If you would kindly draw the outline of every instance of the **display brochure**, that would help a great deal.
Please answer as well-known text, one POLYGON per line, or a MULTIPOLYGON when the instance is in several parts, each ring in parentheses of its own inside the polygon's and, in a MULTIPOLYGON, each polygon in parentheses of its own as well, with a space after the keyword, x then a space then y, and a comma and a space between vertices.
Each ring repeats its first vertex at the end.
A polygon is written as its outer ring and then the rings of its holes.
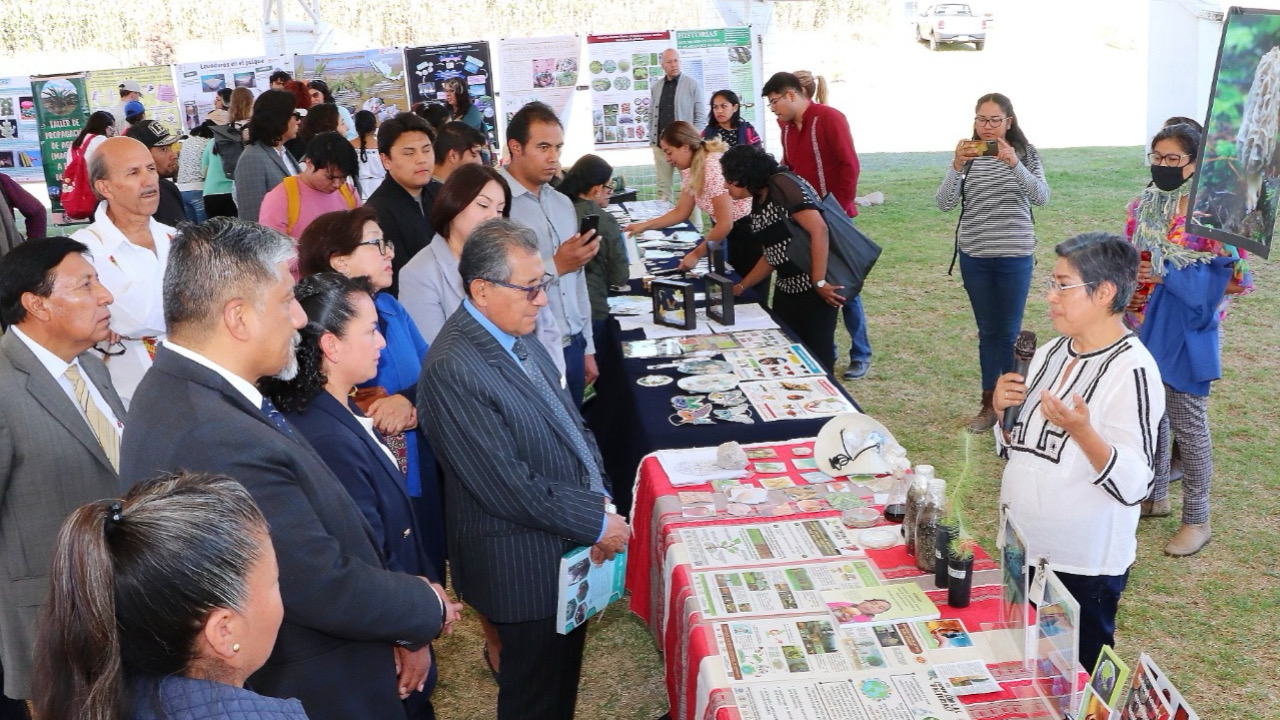
POLYGON ((1129 683, 1127 699, 1122 704, 1117 706, 1119 720, 1198 720, 1198 715, 1190 706, 1178 690, 1173 686, 1168 677, 1147 654, 1143 653, 1129 683))
POLYGON ((596 149, 643 148, 655 144, 651 136, 653 115, 657 108, 651 108, 651 82, 664 76, 659 56, 666 50, 674 47, 674 41, 669 31, 643 33, 591 35, 587 38, 587 72, 584 77, 590 81, 594 141, 596 149))
POLYGON ((625 591, 625 582, 627 554, 624 550, 598 566, 590 560, 591 547, 583 546, 570 551, 561 558, 558 579, 558 612, 557 633, 567 634, 601 611, 611 603, 621 598, 625 591))
POLYGON ((36 103, 36 121, 45 181, 54 214, 62 213, 62 208, 59 199, 62 175, 69 160, 68 153, 70 147, 86 123, 90 113, 84 73, 66 75, 55 75, 32 77, 31 90, 36 103))
POLYGON ((1001 688, 986 666, 985 661, 976 659, 959 662, 934 665, 934 670, 938 677, 947 683, 953 693, 958 696, 999 692, 1001 688))
POLYGON ((0 172, 20 182, 38 182, 43 176, 43 170, 35 102, 30 76, 0 77, 0 172))
POLYGON ((938 608, 914 582, 876 587, 822 591, 821 596, 837 623, 842 627, 909 621, 932 620, 941 617, 938 608))
POLYGON ((1081 712, 1081 718, 1086 717, 1091 699, 1097 699, 1110 708, 1114 708, 1127 688, 1130 669, 1116 654, 1111 646, 1104 645, 1088 683, 1084 689, 1081 698, 1081 707, 1086 709, 1081 712))
POLYGON ((734 699, 742 720, 912 720, 930 718, 938 720, 967 720, 970 716, 946 684, 930 671, 916 669, 903 671, 882 670, 858 672, 851 677, 836 679, 822 679, 781 683, 755 683, 733 687, 734 699))
POLYGON ((766 330, 736 331, 731 334, 742 348, 760 348, 784 346, 792 344, 791 340, 779 330, 775 329, 766 330))
POLYGON ((1043 593, 1038 611, 1034 680, 1043 697, 1054 699, 1061 713, 1074 715, 1078 705, 1077 675, 1076 670, 1079 640, 1079 605, 1052 570, 1042 563, 1037 572, 1037 577, 1044 576, 1043 593))
POLYGON ((1199 720, 1198 715, 1190 706, 1177 688, 1173 686, 1168 676, 1156 664, 1153 659, 1144 653, 1140 657, 1139 661, 1146 669, 1149 676, 1154 679, 1156 687, 1167 704, 1174 720, 1199 720))
POLYGON ((294 56, 295 78, 306 81, 322 78, 328 84, 336 102, 354 115, 358 110, 367 110, 375 114, 381 122, 409 109, 404 54, 400 48, 394 47, 351 52, 299 55, 294 56))
POLYGON ((720 467, 717 463, 717 447, 712 447, 678 450, 660 450, 654 453, 673 487, 682 487, 702 485, 721 479, 748 477, 750 473, 744 469, 728 469, 720 467))
POLYGON ((864 560, 843 560, 782 568, 694 572, 690 581, 701 603, 704 617, 708 619, 718 618, 822 612, 825 608, 820 591, 875 586, 880 583, 871 564, 864 560))
POLYGON ((696 79, 703 93, 703 100, 709 113, 712 94, 721 89, 732 89, 742 101, 740 112, 743 119, 759 127, 764 118, 762 111, 764 106, 758 104, 761 96, 762 72, 759 55, 753 46, 751 27, 735 27, 697 30, 679 30, 675 32, 675 44, 680 53, 681 71, 696 79))
POLYGON ((488 143, 492 147, 498 147, 496 128, 495 83, 489 44, 486 40, 439 45, 408 47, 404 49, 405 68, 408 81, 408 106, 411 107, 419 101, 446 103, 445 81, 452 78, 460 78, 466 83, 473 103, 480 113, 488 143))
POLYGON ((927 648, 923 633, 918 623, 899 623, 895 624, 848 626, 838 628, 839 636, 858 670, 875 670, 889 668, 916 668, 929 662, 924 655, 927 648))
POLYGON ((578 35, 559 36, 535 38, 503 38, 498 43, 498 57, 501 80, 500 105, 503 129, 513 115, 524 105, 531 101, 540 101, 551 107, 566 127, 569 123, 569 116, 575 88, 579 84, 581 45, 578 35))
POLYGON ((646 296, 626 295, 617 295, 608 297, 609 313, 615 315, 640 315, 651 311, 651 298, 646 296))
MULTIPOLYGON (((126 80, 133 80, 139 83, 142 89, 140 102, 145 106, 146 119, 157 121, 176 134, 184 133, 172 66, 163 65, 91 71, 88 76, 86 84, 91 112, 100 110, 111 111, 120 106, 119 85, 126 80)), ((122 135, 124 130, 117 128, 122 135)))
POLYGON ((1008 511, 1008 506, 1001 506, 1001 522, 996 543, 1001 549, 1001 631, 1009 634, 1016 647, 1021 647, 1025 666, 1029 669, 1034 653, 1036 634, 1033 621, 1030 627, 1027 619, 1035 617, 1035 606, 1029 602, 1029 580, 1030 570, 1027 541, 1008 511))
POLYGON ((1110 720, 1115 713, 1115 710, 1104 702, 1100 696, 1084 693, 1082 696, 1078 720, 1110 720))
MULTIPOLYGON (((738 347, 737 341, 732 336, 721 334, 701 335, 622 342, 623 357, 631 358, 678 357, 695 353, 717 354, 721 351, 738 347)), ((651 310, 652 299, 643 297, 645 305, 644 311, 647 315, 651 310)))
POLYGON ((740 387, 753 407, 765 422, 782 420, 824 418, 847 412, 856 412, 854 406, 834 384, 824 377, 811 377, 797 380, 771 380, 741 383, 740 387))
POLYGON ((783 619, 759 619, 715 623, 711 626, 730 683, 764 681, 849 673, 854 668, 839 646, 834 625, 828 615, 809 615, 783 619))
POLYGON ((915 624, 915 628, 920 631, 926 648, 942 650, 973 647, 973 640, 961 620, 957 619, 940 619, 915 624))
POLYGON ((786 346, 725 351, 724 359, 733 365, 733 371, 743 380, 789 379, 824 375, 827 373, 802 344, 791 344, 786 346))
POLYGON ((774 565, 843 557, 865 557, 865 553, 857 544, 851 532, 844 527, 837 516, 747 524, 682 528, 677 531, 695 569, 774 565))
POLYGON ((228 60, 177 64, 175 67, 178 99, 182 109, 182 125, 187 132, 203 123, 215 108, 214 100, 218 91, 224 88, 246 88, 256 97, 270 88, 269 79, 271 74, 278 70, 293 73, 293 57, 278 54, 228 60))

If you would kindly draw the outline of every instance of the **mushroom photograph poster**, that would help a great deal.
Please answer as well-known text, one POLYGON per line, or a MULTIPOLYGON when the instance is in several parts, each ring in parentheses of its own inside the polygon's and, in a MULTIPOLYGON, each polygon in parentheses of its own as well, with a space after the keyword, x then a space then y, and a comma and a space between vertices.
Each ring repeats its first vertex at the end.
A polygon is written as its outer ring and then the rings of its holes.
POLYGON ((43 176, 43 171, 36 117, 36 104, 29 76, 0 77, 0 171, 21 182, 38 182, 43 176))
POLYGON ((588 59, 585 77, 591 88, 594 142, 595 148, 642 148, 651 145, 651 82, 663 76, 660 59, 663 52, 675 46, 670 31, 588 36, 588 59))

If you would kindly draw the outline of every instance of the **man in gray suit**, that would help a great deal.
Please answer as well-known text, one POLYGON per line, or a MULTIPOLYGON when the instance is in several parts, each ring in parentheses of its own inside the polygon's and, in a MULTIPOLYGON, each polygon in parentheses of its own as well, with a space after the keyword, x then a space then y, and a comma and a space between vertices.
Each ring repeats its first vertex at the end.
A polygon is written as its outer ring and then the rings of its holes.
POLYGON ((418 389, 419 412, 445 472, 446 520, 452 575, 457 593, 496 625, 501 642, 497 718, 551 720, 573 718, 586 625, 564 636, 556 633, 557 580, 560 557, 575 547, 590 546, 598 563, 624 548, 630 529, 612 507, 599 450, 563 386, 550 355, 532 334, 550 282, 532 230, 500 217, 475 228, 464 247, 458 266, 468 297, 442 327, 426 356, 418 389))
POLYGON ((651 83, 650 124, 649 135, 653 148, 657 188, 660 199, 675 201, 671 191, 674 168, 667 160, 659 144, 661 134, 666 127, 675 121, 686 121, 699 130, 705 126, 707 119, 701 87, 695 79, 681 72, 679 53, 673 48, 662 52, 661 63, 664 73, 663 77, 651 83))
POLYGON ((0 339, 0 466, 0 557, 5 567, 0 579, 0 659, 4 672, 4 696, 21 699, 29 696, 35 620, 48 591, 49 568, 59 529, 65 517, 82 504, 118 494, 118 458, 125 411, 103 363, 89 348, 108 339, 112 294, 99 283, 85 245, 69 238, 30 239, 0 259, 0 318, 9 329, 0 339))

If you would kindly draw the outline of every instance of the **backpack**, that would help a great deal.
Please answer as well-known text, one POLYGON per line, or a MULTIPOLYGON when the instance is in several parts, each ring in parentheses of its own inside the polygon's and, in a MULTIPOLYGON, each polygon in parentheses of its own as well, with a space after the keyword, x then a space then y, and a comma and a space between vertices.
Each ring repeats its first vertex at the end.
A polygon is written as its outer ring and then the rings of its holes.
POLYGON ((66 218, 78 220, 91 218, 97 206, 98 200, 94 194, 88 177, 87 164, 84 157, 84 151, 95 135, 89 133, 83 140, 79 146, 70 150, 70 160, 63 173, 59 197, 66 218))
POLYGON ((244 148, 244 143, 242 135, 242 127, 236 123, 212 127, 214 147, 212 152, 220 157, 225 175, 228 180, 233 180, 236 166, 244 148))
MULTIPOLYGON (((286 209, 287 217, 286 234, 291 235, 300 215, 300 200, 299 181, 297 176, 287 176, 282 182, 286 197, 286 209)), ((349 210, 355 208, 357 201, 349 186, 344 184, 338 188, 345 201, 349 210)))

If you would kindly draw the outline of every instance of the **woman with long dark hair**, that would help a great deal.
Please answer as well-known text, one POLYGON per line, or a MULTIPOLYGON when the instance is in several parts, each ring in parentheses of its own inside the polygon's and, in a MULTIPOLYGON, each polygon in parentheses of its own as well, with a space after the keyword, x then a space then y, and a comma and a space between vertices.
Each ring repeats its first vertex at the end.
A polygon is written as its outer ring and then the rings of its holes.
POLYGON ((1047 205, 1050 194, 1038 152, 1028 141, 1009 99, 996 92, 978 98, 971 138, 959 141, 951 164, 934 200, 943 212, 962 206, 956 233, 956 255, 978 328, 982 394, 979 412, 968 424, 968 430, 977 434, 992 428, 997 418, 992 406, 992 396, 998 376, 1014 368, 1013 342, 1020 329, 1032 275, 1036 240, 1031 207, 1047 205))
POLYGON ((214 139, 205 146, 201 159, 201 169, 204 179, 203 191, 206 216, 211 217, 235 217, 237 213, 233 195, 233 180, 227 176, 221 155, 217 151, 219 134, 227 141, 234 142, 238 135, 242 147, 255 98, 248 88, 239 87, 232 91, 228 114, 229 121, 227 126, 213 129, 214 139))
POLYGON ((358 186, 362 198, 366 200, 381 184, 387 174, 378 150, 377 137, 378 118, 372 111, 360 110, 353 116, 357 138, 350 140, 357 151, 359 166, 359 179, 358 186))
POLYGON ((316 79, 307 83, 312 108, 321 104, 330 104, 336 107, 343 121, 343 125, 346 129, 341 131, 348 140, 355 140, 357 136, 353 117, 349 110, 336 101, 328 85, 324 80, 316 79))
POLYGON ((744 144, 763 148, 763 141, 751 123, 741 117, 741 100, 733 90, 725 89, 713 93, 711 100, 711 108, 707 124, 702 133, 702 137, 706 140, 717 138, 730 147, 744 144))
POLYGON ((482 116, 479 108, 475 105, 465 80, 456 77, 445 80, 443 85, 446 96, 446 101, 453 113, 452 120, 461 121, 482 132, 485 130, 482 116))
POLYGON ((91 114, 88 121, 71 145, 71 149, 73 153, 83 148, 86 166, 97 148, 108 138, 118 134, 115 117, 110 111, 97 111, 91 114))
POLYGON ((297 136, 285 144, 293 156, 300 159, 305 158, 307 146, 316 135, 325 132, 338 132, 345 137, 347 128, 337 106, 332 104, 321 104, 310 107, 305 117, 301 120, 297 136))
POLYGON ((588 154, 577 159, 556 188, 572 200, 579 222, 584 216, 593 215, 598 218, 597 235, 601 244, 598 252, 584 267, 591 307, 594 330, 601 337, 608 314, 609 286, 626 285, 629 279, 629 266, 621 228, 616 219, 603 208, 608 205, 612 187, 612 166, 598 155, 588 154))
POLYGON ((246 489, 228 477, 178 473, 140 482, 120 500, 104 499, 80 507, 63 522, 52 564, 50 590, 37 630, 32 709, 40 720, 230 720, 247 716, 306 720, 300 701, 262 697, 244 688, 245 680, 265 663, 272 651, 283 616, 275 554, 266 521, 246 489))
POLYGON ((257 222, 263 197, 287 176, 295 175, 301 170, 298 162, 285 147, 285 143, 297 135, 300 117, 296 111, 296 98, 292 92, 268 89, 255 100, 249 127, 249 140, 236 165, 234 181, 234 193, 239 219, 257 222))

